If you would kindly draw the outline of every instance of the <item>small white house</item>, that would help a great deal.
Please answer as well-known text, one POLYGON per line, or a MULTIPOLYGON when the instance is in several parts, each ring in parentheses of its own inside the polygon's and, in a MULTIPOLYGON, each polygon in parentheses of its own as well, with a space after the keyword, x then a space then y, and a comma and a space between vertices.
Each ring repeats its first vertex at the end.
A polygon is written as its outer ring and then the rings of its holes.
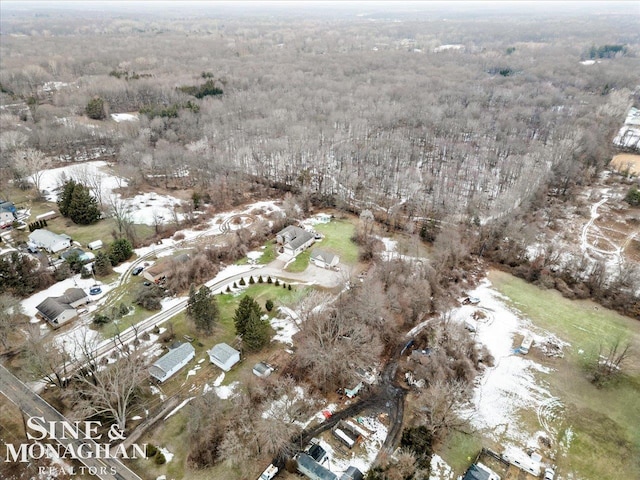
POLYGON ((99 249, 103 247, 103 243, 102 240, 95 240, 97 241, 93 241, 87 244, 87 247, 91 250, 95 250, 99 249))
POLYGON ((208 352, 211 362, 227 373, 234 365, 240 361, 240 352, 236 350, 227 344, 223 343, 213 346, 208 352))
POLYGON ((149 371, 151 376, 162 382, 168 379, 195 357, 195 348, 189 343, 183 343, 178 347, 171 350, 166 354, 160 358, 150 367, 149 371))
POLYGON ((316 249, 311 253, 310 260, 317 266, 323 268, 332 268, 338 265, 339 261, 339 257, 331 253, 316 249))
POLYGON ((70 247, 71 245, 71 238, 66 235, 59 235, 44 229, 38 229, 30 233, 28 238, 30 243, 46 250, 50 253, 56 253, 70 247))

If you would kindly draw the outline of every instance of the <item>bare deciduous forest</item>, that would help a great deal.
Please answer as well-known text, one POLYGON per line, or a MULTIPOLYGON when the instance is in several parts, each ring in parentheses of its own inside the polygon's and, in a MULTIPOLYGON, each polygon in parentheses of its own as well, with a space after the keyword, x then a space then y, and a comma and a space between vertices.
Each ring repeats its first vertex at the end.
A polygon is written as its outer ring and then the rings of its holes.
MULTIPOLYGON (((314 292, 296 304, 301 323, 291 361, 282 367, 285 381, 251 385, 234 406, 221 407, 212 393, 192 402, 187 430, 192 445, 184 461, 194 471, 225 462, 234 469, 246 462, 296 451, 295 439, 302 443, 304 429, 294 422, 310 408, 297 399, 296 383, 305 384, 300 398, 331 394, 358 380, 355 371, 398 356, 399 337, 428 318, 440 319, 413 336, 414 348, 435 348, 429 364, 418 363, 413 372, 429 385, 424 395, 416 394, 409 421, 425 425, 429 446, 460 426, 455 409, 468 396, 477 374, 495 363, 487 348, 480 349, 468 331, 442 314, 487 265, 494 265, 540 286, 557 289, 567 298, 590 298, 633 318, 640 318, 640 267, 631 259, 613 264, 563 252, 572 241, 564 223, 570 215, 588 216, 584 190, 608 179, 603 175, 615 153, 633 153, 612 143, 631 106, 640 107, 640 33, 636 3, 592 3, 547 7, 412 3, 390 10, 383 4, 268 6, 251 3, 160 3, 154 12, 139 4, 44 4, 30 9, 12 1, 2 5, 0 28, 0 188, 40 189, 38 170, 92 160, 108 160, 116 174, 128 180, 128 193, 150 189, 188 192, 183 225, 196 225, 198 205, 204 198, 212 213, 270 196, 284 198, 283 215, 253 223, 254 231, 238 230, 226 245, 199 246, 190 260, 172 264, 167 289, 176 294, 203 282, 266 241, 282 226, 321 207, 360 216, 353 238, 369 274, 337 295, 314 292), (377 262, 380 238, 372 233, 376 231, 401 232, 430 251, 428 263, 377 262), (283 418, 261 417, 260 409, 284 397, 283 418), (225 427, 213 433, 214 422, 225 427)), ((129 237, 136 246, 123 203, 97 196, 96 203, 118 222, 114 237, 129 237)), ((428 471, 428 465, 413 466, 416 452, 407 448, 385 472, 399 478, 428 471)), ((382 405, 405 394, 392 381, 397 372, 382 363, 388 390, 371 396, 382 405)), ((39 355, 38 376, 47 375, 60 360, 39 355)), ((176 212, 173 230, 156 222, 154 239, 174 234, 179 224, 176 212)), ((622 174, 615 179, 627 187, 638 180, 622 174)), ((126 414, 117 410, 115 417, 124 429, 126 414)), ((55 282, 52 273, 38 287, 55 282)), ((9 316, 0 329, 10 330, 9 316)))

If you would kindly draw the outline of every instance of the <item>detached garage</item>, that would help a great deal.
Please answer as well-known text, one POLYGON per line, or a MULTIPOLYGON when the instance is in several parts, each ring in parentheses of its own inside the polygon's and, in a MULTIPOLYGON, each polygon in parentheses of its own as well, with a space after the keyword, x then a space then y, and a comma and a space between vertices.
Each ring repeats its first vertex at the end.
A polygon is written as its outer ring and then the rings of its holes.
POLYGON ((216 345, 211 349, 208 352, 211 362, 227 373, 234 365, 240 361, 240 352, 236 350, 227 344, 222 343, 216 345))

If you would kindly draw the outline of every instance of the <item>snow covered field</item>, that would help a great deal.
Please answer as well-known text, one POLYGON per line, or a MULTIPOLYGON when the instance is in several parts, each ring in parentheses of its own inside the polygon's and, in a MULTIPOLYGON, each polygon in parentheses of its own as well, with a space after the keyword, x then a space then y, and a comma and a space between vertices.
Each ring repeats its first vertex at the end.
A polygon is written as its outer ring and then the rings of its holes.
POLYGON ((180 213, 174 214, 175 207, 180 206, 181 200, 168 195, 161 195, 151 192, 141 193, 131 198, 124 198, 113 190, 129 185, 127 180, 110 173, 108 163, 100 160, 50 169, 40 172, 40 187, 48 201, 55 202, 58 197, 58 189, 66 180, 71 179, 84 183, 92 189, 94 196, 102 200, 107 209, 111 199, 123 202, 125 207, 134 223, 151 225, 168 223, 176 214, 181 220, 184 216, 180 213))

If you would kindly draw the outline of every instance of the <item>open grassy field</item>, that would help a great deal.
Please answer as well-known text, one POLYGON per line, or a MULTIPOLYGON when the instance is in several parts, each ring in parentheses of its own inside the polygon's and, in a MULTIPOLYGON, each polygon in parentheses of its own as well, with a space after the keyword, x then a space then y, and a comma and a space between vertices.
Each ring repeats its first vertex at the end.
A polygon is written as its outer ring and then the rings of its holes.
POLYGON ((315 225, 315 229, 324 235, 323 239, 314 246, 317 248, 339 255, 341 263, 352 264, 358 263, 358 247, 351 239, 355 231, 355 225, 348 220, 337 219, 325 224, 319 224, 315 225))
MULTIPOLYGON (((549 331, 570 344, 565 350, 565 359, 542 359, 541 362, 555 371, 544 377, 549 384, 549 390, 561 403, 557 417, 550 419, 558 432, 557 439, 569 447, 560 451, 556 462, 563 472, 573 471, 579 478, 594 479, 640 478, 640 390, 640 371, 638 357, 640 342, 640 322, 605 309, 590 301, 574 301, 563 298, 556 290, 544 290, 503 272, 491 271, 489 278, 497 290, 507 296, 510 302, 537 326, 549 331), (597 353, 600 345, 619 338, 631 343, 633 352, 618 381, 599 389, 589 381, 584 366, 586 361, 597 353)), ((540 428, 535 412, 523 412, 520 420, 534 432, 540 428)))

